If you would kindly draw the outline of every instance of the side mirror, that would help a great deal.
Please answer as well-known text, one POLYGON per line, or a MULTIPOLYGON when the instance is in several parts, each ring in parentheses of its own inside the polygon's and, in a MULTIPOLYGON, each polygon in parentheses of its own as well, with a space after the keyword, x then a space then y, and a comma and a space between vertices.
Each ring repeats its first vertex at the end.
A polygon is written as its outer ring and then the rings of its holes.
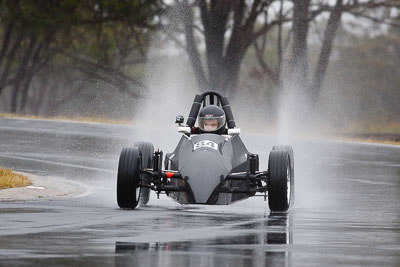
POLYGON ((176 118, 175 124, 176 123, 180 124, 179 125, 179 126, 184 123, 184 117, 181 115, 177 115, 176 118))

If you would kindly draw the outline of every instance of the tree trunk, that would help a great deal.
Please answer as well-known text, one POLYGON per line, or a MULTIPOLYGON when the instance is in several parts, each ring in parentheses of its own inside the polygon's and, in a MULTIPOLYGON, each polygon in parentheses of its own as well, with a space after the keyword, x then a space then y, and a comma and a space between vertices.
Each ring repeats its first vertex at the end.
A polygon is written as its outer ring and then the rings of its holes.
MULTIPOLYGON (((226 89, 222 92, 230 98, 234 98, 233 97, 237 91, 237 86, 239 78, 240 70, 242 61, 244 56, 244 52, 242 51, 237 51, 239 52, 234 55, 232 55, 232 58, 226 60, 225 64, 226 68, 226 72, 224 77, 221 77, 221 88, 222 88, 226 89)), ((225 73, 220 73, 223 74, 225 73)))
POLYGON ((280 23, 278 25, 278 38, 277 42, 278 58, 278 64, 276 78, 276 82, 279 89, 283 88, 282 87, 281 77, 282 69, 283 52, 282 41, 282 36, 283 12, 283 0, 280 0, 279 19, 280 23))
POLYGON ((14 27, 14 23, 12 22, 11 22, 5 25, 5 27, 3 41, 0 54, 0 67, 1 65, 5 55, 8 48, 11 37, 12 31, 14 27))
MULTIPOLYGON (((52 103, 48 103, 48 95, 52 92, 50 91, 56 90, 56 88, 49 85, 47 78, 44 85, 39 91, 39 95, 37 99, 36 105, 38 112, 38 114, 50 115, 54 113, 54 109, 53 109, 50 107, 48 107, 52 105, 52 103)), ((54 101, 52 101, 53 103, 54 106, 54 101)))
POLYGON ((11 113, 16 113, 18 109, 20 90, 20 85, 22 81, 25 77, 24 76, 27 65, 33 53, 32 53, 37 40, 37 36, 32 36, 29 41, 29 44, 26 50, 22 60, 20 63, 15 79, 14 85, 14 89, 12 94, 11 105, 11 113))
POLYGON ((275 86, 279 87, 280 86, 279 77, 279 66, 275 72, 272 68, 270 68, 264 59, 264 55, 267 35, 265 34, 263 37, 263 42, 261 47, 258 47, 258 46, 257 42, 254 43, 254 47, 255 49, 258 62, 264 74, 268 75, 274 85, 275 86))
POLYGON ((31 101, 30 102, 30 106, 32 110, 33 114, 40 115, 41 113, 42 104, 46 95, 48 86, 48 78, 50 77, 45 76, 43 77, 41 77, 40 82, 38 85, 39 90, 35 90, 35 86, 32 86, 33 93, 33 97, 31 101))
POLYGON ((185 35, 186 43, 186 48, 196 79, 201 90, 207 90, 209 87, 201 62, 199 53, 197 49, 197 44, 194 36, 193 25, 193 16, 192 11, 187 1, 182 1, 178 6, 180 13, 182 13, 182 22, 184 26, 185 35))
POLYGON ((177 1, 178 6, 183 6, 183 20, 187 47, 186 48, 197 80, 202 90, 206 89, 210 89, 219 91, 223 94, 233 95, 236 90, 242 61, 247 50, 260 34, 259 28, 256 33, 253 32, 255 23, 257 21, 258 15, 264 12, 266 7, 271 4, 271 1, 261 0, 254 0, 250 5, 248 1, 242 0, 225 0, 211 1, 201 0, 197 1, 200 12, 201 22, 203 24, 206 52, 208 76, 208 81, 203 70, 194 35, 193 15, 187 0, 177 1), (227 25, 232 13, 233 13, 232 27, 229 41, 226 42, 227 25))
POLYGON ((11 70, 12 64, 14 61, 16 53, 19 48, 20 47, 23 36, 23 34, 24 33, 20 32, 15 40, 11 49, 8 54, 6 59, 4 69, 3 67, 2 72, 0 78, 0 95, 4 88, 7 80, 10 74, 11 70))
POLYGON ((20 111, 22 111, 26 108, 28 100, 29 91, 31 82, 37 70, 39 63, 39 56, 42 49, 46 42, 46 48, 48 47, 49 41, 47 38, 38 45, 37 46, 33 54, 32 60, 31 60, 29 68, 30 70, 25 79, 24 86, 23 84, 22 91, 22 97, 20 107, 20 111))
POLYGON ((307 88, 308 66, 307 38, 308 34, 309 22, 309 10, 310 0, 295 0, 294 3, 293 15, 292 38, 292 49, 288 67, 289 69, 287 73, 290 88, 296 85, 297 89, 305 90, 307 88))
POLYGON ((227 0, 211 1, 209 9, 204 0, 200 1, 200 2, 200 9, 202 22, 205 30, 205 39, 207 58, 207 63, 210 89, 219 91, 224 94, 226 93, 227 89, 224 80, 229 72, 224 61, 224 41, 226 26, 231 8, 231 1, 227 0))
POLYGON ((26 112, 26 111, 29 93, 30 85, 34 75, 32 74, 34 73, 30 73, 25 79, 24 83, 22 87, 21 99, 19 109, 20 112, 24 111, 25 114, 26 112))
POLYGON ((323 42, 319 57, 316 68, 314 73, 313 80, 312 84, 310 88, 310 96, 315 104, 318 99, 329 62, 330 55, 332 50, 333 42, 336 32, 340 24, 342 12, 343 12, 343 0, 337 0, 334 10, 331 13, 325 29, 323 42))

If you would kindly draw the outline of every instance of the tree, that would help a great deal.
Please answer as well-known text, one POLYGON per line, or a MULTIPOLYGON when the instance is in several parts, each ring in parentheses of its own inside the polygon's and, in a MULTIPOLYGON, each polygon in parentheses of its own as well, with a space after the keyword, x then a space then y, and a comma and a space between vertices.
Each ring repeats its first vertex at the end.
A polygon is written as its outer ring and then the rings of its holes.
MULTIPOLYGON (((7 88, 7 93, 10 97, 10 112, 19 112, 24 110, 29 103, 30 96, 44 94, 33 90, 45 90, 44 87, 33 86, 32 82, 40 82, 37 78, 45 79, 46 84, 52 84, 54 96, 60 91, 65 90, 72 92, 68 94, 62 93, 63 102, 69 98, 76 97, 81 90, 74 90, 81 87, 73 82, 84 79, 95 79, 108 84, 110 88, 124 92, 135 97, 139 95, 139 91, 143 86, 133 69, 135 64, 142 64, 146 59, 146 48, 148 44, 148 37, 154 29, 155 22, 154 18, 162 13, 161 5, 155 0, 146 1, 136 0, 121 1, 103 0, 86 0, 82 1, 72 0, 53 1, 37 0, 0 1, 0 41, 0 95, 5 96, 3 92, 7 88), (58 67, 60 71, 70 71, 64 76, 70 81, 67 88, 61 88, 63 77, 57 77, 58 83, 51 82, 52 77, 45 77, 58 67), (71 79, 71 75, 76 77, 71 79)), ((39 102, 33 101, 36 107, 39 102)))
POLYGON ((181 18, 182 27, 181 32, 184 33, 186 43, 185 48, 189 56, 199 87, 203 90, 211 89, 219 91, 225 94, 235 94, 242 61, 248 49, 258 37, 265 33, 280 22, 278 18, 272 20, 265 23, 262 27, 258 28, 256 23, 260 16, 265 14, 274 1, 257 0, 250 2, 243 0, 229 1, 231 0, 211 1, 202 0, 191 3, 187 0, 176 1, 176 6, 181 18), (202 65, 199 49, 198 34, 201 34, 205 45, 206 65, 202 65), (195 17, 197 11, 200 18, 195 17))
MULTIPOLYGON (((286 87, 295 87, 299 90, 304 90, 312 104, 317 103, 329 63, 329 59, 331 54, 337 29, 340 25, 342 14, 347 13, 359 17, 365 18, 377 23, 393 24, 393 20, 387 16, 387 12, 382 12, 382 9, 400 8, 400 3, 392 0, 381 0, 351 1, 336 0, 333 5, 325 1, 297 0, 293 2, 293 8, 291 20, 291 26, 287 40, 290 40, 290 51, 287 57, 287 65, 284 70, 279 62, 278 68, 270 67, 264 58, 265 43, 261 47, 255 43, 255 49, 260 63, 260 67, 267 75, 273 79, 276 86, 282 87, 282 81, 285 81, 286 87), (329 17, 326 24, 324 32, 317 62, 312 75, 310 75, 310 63, 308 59, 308 36, 309 26, 311 22, 317 20, 323 13, 328 13, 329 17)), ((278 47, 279 61, 282 62, 282 56, 286 52, 281 50, 289 45, 284 45, 281 30, 278 33, 278 47)), ((284 1, 281 1, 281 11, 283 4, 284 1)), ((261 37, 265 40, 265 36, 261 37)))
POLYGON ((387 14, 387 12, 379 12, 385 9, 400 8, 400 3, 392 0, 371 0, 362 2, 357 0, 349 1, 345 5, 342 0, 336 0, 336 4, 331 9, 329 18, 325 30, 319 57, 311 82, 308 86, 308 93, 311 99, 311 103, 316 103, 319 97, 328 66, 329 60, 334 42, 335 35, 340 23, 342 14, 345 13, 351 14, 357 17, 363 17, 375 23, 386 24, 390 24, 394 21, 387 14))
POLYGON ((316 103, 321 90, 322 85, 327 69, 332 49, 333 43, 335 36, 337 30, 340 24, 341 18, 343 11, 343 0, 337 0, 334 8, 331 12, 325 30, 321 49, 318 61, 314 73, 312 82, 310 86, 309 92, 311 99, 311 103, 316 103))
POLYGON ((307 41, 308 32, 309 24, 309 12, 310 0, 297 0, 299 1, 294 1, 293 14, 291 34, 292 34, 292 46, 288 66, 288 70, 287 74, 290 86, 292 86, 297 83, 300 88, 306 88, 307 84, 308 64, 307 41))
POLYGON ((58 32, 64 33, 68 28, 72 19, 71 15, 77 7, 76 1, 60 1, 56 2, 40 1, 9 1, 1 2, 2 13, 0 18, 3 29, 3 38, 0 56, 0 95, 6 87, 10 88, 12 92, 10 112, 15 112, 21 107, 17 105, 26 100, 28 89, 35 73, 48 63, 57 53, 48 50, 56 44, 56 36, 58 32))

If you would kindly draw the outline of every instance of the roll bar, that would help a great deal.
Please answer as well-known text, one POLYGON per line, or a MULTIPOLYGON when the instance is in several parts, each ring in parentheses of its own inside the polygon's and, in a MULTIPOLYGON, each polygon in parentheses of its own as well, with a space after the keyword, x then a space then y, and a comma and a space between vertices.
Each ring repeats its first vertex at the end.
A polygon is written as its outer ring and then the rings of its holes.
POLYGON ((209 98, 209 103, 210 105, 214 105, 216 97, 217 101, 216 105, 221 106, 224 111, 226 116, 227 124, 229 129, 235 128, 236 126, 232 111, 227 98, 223 96, 219 93, 215 91, 207 91, 199 95, 196 95, 189 114, 187 121, 187 126, 192 127, 194 127, 201 105, 203 104, 203 107, 207 105, 206 103, 207 95, 209 98))

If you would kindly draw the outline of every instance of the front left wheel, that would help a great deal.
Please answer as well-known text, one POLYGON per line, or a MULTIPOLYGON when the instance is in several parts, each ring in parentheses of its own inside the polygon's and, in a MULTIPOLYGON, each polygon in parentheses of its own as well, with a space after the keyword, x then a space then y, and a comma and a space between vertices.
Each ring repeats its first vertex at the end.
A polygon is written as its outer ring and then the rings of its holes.
POLYGON ((119 162, 117 178, 117 201, 120 208, 129 209, 135 209, 139 202, 140 194, 140 187, 139 185, 141 177, 140 171, 141 165, 141 155, 140 150, 136 147, 129 147, 123 149, 120 155, 119 162))
MULTIPOLYGON (((141 161, 143 169, 144 168, 153 168, 153 160, 154 148, 151 142, 142 141, 140 142, 136 142, 135 141, 134 146, 139 148, 140 151, 142 156, 141 161)), ((140 193, 140 205, 142 206, 147 205, 150 199, 150 188, 144 187, 142 187, 140 193)), ((143 184, 150 185, 151 183, 151 179, 153 178, 147 174, 143 174, 142 181, 143 184)))

